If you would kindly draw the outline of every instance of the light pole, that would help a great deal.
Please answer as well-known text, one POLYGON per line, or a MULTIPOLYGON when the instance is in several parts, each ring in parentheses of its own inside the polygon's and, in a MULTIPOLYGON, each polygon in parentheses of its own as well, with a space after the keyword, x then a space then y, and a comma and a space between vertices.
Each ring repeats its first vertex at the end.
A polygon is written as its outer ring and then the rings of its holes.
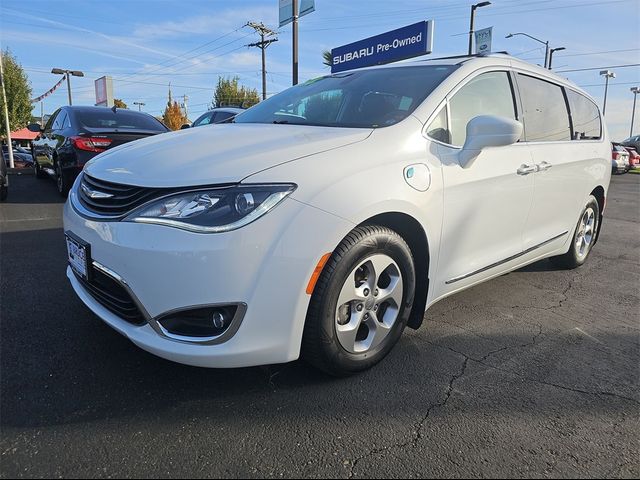
POLYGON ((628 136, 632 137, 633 135, 633 130, 635 113, 636 105, 636 98, 638 93, 640 93, 640 87, 633 87, 629 90, 634 94, 634 100, 633 105, 632 116, 631 120, 630 135, 628 136))
POLYGON ((602 112, 603 116, 604 116, 606 112, 606 108, 607 96, 609 79, 611 78, 615 78, 616 77, 615 73, 608 70, 604 70, 600 71, 600 76, 605 76, 606 80, 605 86, 604 99, 602 112))
POLYGON ((132 102, 135 103, 133 104, 138 106, 139 112, 141 111, 141 107, 147 105, 143 102, 132 102))
POLYGON ((556 51, 566 50, 566 47, 557 47, 559 48, 554 48, 550 49, 549 56, 548 65, 548 69, 551 70, 552 68, 552 63, 553 53, 556 51))
POLYGON ((518 35, 523 35, 536 41, 544 45, 545 45, 545 59, 544 66, 546 69, 548 64, 549 50, 549 43, 547 40, 546 42, 539 39, 530 35, 525 33, 520 32, 518 33, 509 34, 504 38, 511 38, 518 35))
MULTIPOLYGON (((3 62, 2 55, 2 51, 0 48, 0 88, 2 96, 3 110, 4 119, 6 132, 6 139, 8 148, 9 162, 9 168, 14 168, 14 160, 12 144, 11 139, 11 130, 9 120, 7 101, 5 88, 4 77, 3 62)), ((4 161, 1 154, 0 156, 0 161, 4 161)))
POLYGON ((71 87, 70 82, 70 77, 71 75, 80 77, 84 77, 84 73, 82 71, 72 70, 65 69, 53 68, 51 72, 53 74, 59 74, 66 75, 67 84, 68 90, 68 99, 69 105, 72 105, 71 87))
POLYGON ((474 28, 475 12, 477 8, 479 8, 491 5, 491 1, 485 1, 471 6, 470 27, 469 36, 468 51, 468 55, 472 55, 472 50, 473 38, 474 28))

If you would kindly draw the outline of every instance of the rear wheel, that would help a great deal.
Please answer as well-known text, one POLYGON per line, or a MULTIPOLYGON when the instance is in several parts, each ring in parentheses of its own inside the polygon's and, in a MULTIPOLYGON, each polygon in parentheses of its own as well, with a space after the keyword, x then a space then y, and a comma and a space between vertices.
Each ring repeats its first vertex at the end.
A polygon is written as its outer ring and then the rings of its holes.
POLYGON ((581 214, 576 227, 572 243, 566 254, 550 258, 553 263, 563 268, 571 269, 576 268, 584 264, 594 244, 598 230, 600 216, 599 205, 595 197, 590 196, 588 201, 581 214))
POLYGON ((62 197, 67 197, 72 184, 71 176, 68 173, 61 169, 60 164, 56 163, 55 171, 56 173, 56 179, 58 191, 62 197))
POLYGON ((399 234, 385 227, 377 226, 362 226, 353 230, 336 249, 323 269, 311 299, 303 336, 302 355, 312 365, 332 375, 349 375, 370 368, 386 356, 401 336, 409 317, 413 302, 415 286, 415 275, 413 259, 409 247, 399 234))

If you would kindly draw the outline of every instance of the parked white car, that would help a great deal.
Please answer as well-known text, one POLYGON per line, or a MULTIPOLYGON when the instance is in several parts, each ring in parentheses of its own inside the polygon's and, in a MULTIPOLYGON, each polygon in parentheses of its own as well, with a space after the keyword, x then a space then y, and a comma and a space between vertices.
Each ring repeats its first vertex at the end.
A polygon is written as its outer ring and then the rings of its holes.
POLYGON ((595 102, 576 86, 548 71, 502 54, 404 63, 329 75, 286 90, 237 116, 234 123, 155 136, 106 151, 90 162, 73 187, 63 213, 70 263, 66 274, 79 297, 98 316, 143 349, 176 362, 207 367, 237 367, 288 362, 301 357, 331 374, 349 374, 371 367, 390 351, 406 327, 419 328, 427 308, 444 297, 549 256, 561 267, 575 268, 585 261, 599 234, 611 172, 611 144, 595 102))

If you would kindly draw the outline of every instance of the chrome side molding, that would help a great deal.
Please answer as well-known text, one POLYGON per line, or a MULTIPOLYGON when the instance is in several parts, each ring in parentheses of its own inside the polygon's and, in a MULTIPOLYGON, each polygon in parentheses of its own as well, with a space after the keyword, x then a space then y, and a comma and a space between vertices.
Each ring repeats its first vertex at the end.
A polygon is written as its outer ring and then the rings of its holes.
POLYGON ((541 243, 531 247, 521 252, 489 265, 481 268, 472 272, 462 275, 458 276, 446 281, 445 284, 451 284, 473 276, 514 260, 527 254, 552 242, 566 235, 569 231, 564 231, 564 232, 549 239, 541 243))

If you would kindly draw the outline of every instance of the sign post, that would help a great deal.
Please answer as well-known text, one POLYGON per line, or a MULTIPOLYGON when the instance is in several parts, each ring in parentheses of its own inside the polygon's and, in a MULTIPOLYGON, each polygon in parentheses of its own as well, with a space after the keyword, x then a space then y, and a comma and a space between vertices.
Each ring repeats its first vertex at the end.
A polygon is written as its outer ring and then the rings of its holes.
POLYGON ((292 82, 295 86, 298 82, 298 22, 299 18, 315 11, 315 0, 279 0, 279 28, 289 23, 293 23, 292 34, 293 47, 292 56, 292 82))
POLYGON ((475 54, 483 54, 491 52, 492 42, 492 26, 475 32, 475 54))
POLYGON ((433 48, 434 20, 420 22, 401 28, 336 48, 332 49, 332 73, 358 68, 389 63, 431 53, 433 48))

